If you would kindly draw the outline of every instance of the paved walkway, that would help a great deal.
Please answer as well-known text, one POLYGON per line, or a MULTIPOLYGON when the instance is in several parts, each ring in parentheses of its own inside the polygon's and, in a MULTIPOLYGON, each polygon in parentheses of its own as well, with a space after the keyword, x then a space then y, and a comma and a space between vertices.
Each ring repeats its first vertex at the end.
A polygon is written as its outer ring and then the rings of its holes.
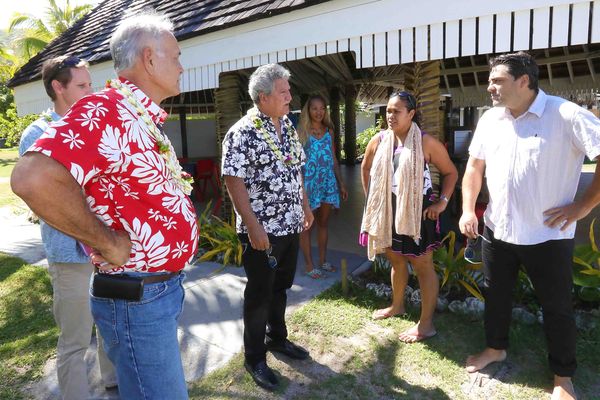
MULTIPOLYGON (((185 373, 187 382, 193 381, 222 366, 242 350, 242 297, 246 279, 242 268, 229 267, 220 272, 214 273, 221 265, 207 262, 187 267, 185 271, 187 276, 184 284, 186 295, 184 310, 180 318, 179 337, 185 373)), ((16 216, 4 208, 0 208, 0 252, 20 257, 32 264, 47 266, 39 231, 39 226, 29 223, 24 215, 16 216)), ((299 259, 299 266, 294 285, 288 293, 288 312, 292 311, 339 280, 340 273, 329 274, 326 279, 313 280, 303 274, 303 262, 299 259)), ((50 359, 45 367, 44 378, 31 387, 30 391, 35 399, 60 399, 56 377, 56 359, 50 359)), ((86 356, 93 392, 92 399, 118 399, 118 395, 106 392, 101 383, 95 355, 95 342, 93 342, 86 356)), ((367 260, 364 256, 331 249, 328 260, 339 267, 342 258, 346 259, 349 272, 353 271, 367 260)))

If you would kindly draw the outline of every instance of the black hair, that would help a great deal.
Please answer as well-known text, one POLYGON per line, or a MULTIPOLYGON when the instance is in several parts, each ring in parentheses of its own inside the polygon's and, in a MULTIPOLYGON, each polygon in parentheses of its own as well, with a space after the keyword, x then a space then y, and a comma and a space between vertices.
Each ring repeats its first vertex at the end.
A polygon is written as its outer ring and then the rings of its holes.
POLYGON ((390 95, 389 100, 395 97, 400 98, 405 104, 408 111, 415 110, 412 120, 414 122, 420 127, 420 113, 417 109, 417 101, 415 97, 410 93, 406 91, 395 91, 390 95))
POLYGON ((529 89, 534 90, 537 94, 539 90, 539 68, 534 58, 530 54, 520 51, 522 52, 504 54, 491 59, 490 58, 489 64, 491 69, 499 65, 505 65, 507 68, 510 75, 517 79, 524 75, 529 76, 529 89))

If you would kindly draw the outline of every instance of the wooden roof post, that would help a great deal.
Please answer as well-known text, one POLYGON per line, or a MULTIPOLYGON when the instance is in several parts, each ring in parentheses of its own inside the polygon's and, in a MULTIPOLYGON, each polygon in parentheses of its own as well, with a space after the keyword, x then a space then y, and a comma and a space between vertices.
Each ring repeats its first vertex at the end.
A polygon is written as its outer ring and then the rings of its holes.
MULTIPOLYGON (((440 68, 441 62, 438 60, 427 62, 418 62, 406 65, 405 74, 405 84, 406 90, 412 93, 416 98, 421 118, 421 129, 425 132, 435 137, 444 143, 444 133, 442 127, 444 115, 440 107, 441 90, 440 89, 440 68)), ((431 165, 431 177, 435 188, 439 187, 440 182, 439 171, 431 165)))
MULTIPOLYGON (((215 108, 216 120, 218 157, 217 161, 220 165, 222 150, 222 143, 227 131, 242 117, 241 102, 241 79, 239 73, 231 72, 233 73, 222 73, 219 77, 219 88, 215 90, 215 108)), ((220 211, 220 216, 224 218, 228 222, 233 210, 233 204, 228 196, 224 183, 221 187, 221 194, 223 201, 220 211)))
POLYGON ((354 165, 356 162, 356 108, 357 90, 354 85, 346 85, 345 90, 345 111, 344 148, 346 159, 346 165, 354 165))
POLYGON ((338 87, 335 86, 330 88, 329 92, 330 102, 330 117, 332 122, 334 126, 334 145, 337 159, 340 160, 341 156, 341 128, 340 121, 340 92, 338 87))

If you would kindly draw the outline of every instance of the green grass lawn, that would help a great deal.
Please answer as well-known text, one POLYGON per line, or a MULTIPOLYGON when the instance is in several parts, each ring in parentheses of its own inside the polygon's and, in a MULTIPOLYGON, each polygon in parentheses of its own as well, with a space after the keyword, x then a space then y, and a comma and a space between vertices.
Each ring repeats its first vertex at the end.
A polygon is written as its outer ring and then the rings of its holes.
POLYGON ((14 166, 18 159, 18 148, 14 147, 15 148, 0 149, 0 177, 9 177, 12 170, 14 166))
MULTIPOLYGON (((269 393, 255 386, 243 367, 243 357, 238 355, 223 368, 192 384, 189 397, 197 399, 281 399, 474 399, 532 399, 548 398, 553 376, 547 367, 545 342, 541 327, 513 324, 508 361, 489 367, 490 372, 498 372, 497 379, 479 387, 481 380, 472 384, 469 375, 464 370, 464 362, 467 355, 481 350, 484 345, 483 324, 449 313, 436 315, 437 336, 422 343, 407 345, 396 340, 398 333, 414 324, 418 317, 415 309, 407 317, 375 322, 370 319, 372 311, 383 304, 368 291, 354 287, 350 298, 343 297, 337 285, 294 313, 288 322, 291 338, 311 350, 312 360, 290 361, 283 357, 268 355, 268 364, 278 372, 282 386, 276 393, 269 393)), ((580 399, 600 399, 600 328, 593 332, 580 335, 578 340, 579 366, 575 382, 580 399)))
POLYGON ((52 290, 49 276, 47 270, 43 268, 27 265, 23 260, 0 253, 0 399, 23 399, 27 397, 20 390, 26 385, 41 377, 43 367, 48 358, 54 355, 58 336, 58 331, 51 312, 52 302, 52 290))
POLYGON ((8 206, 14 211, 12 212, 21 213, 27 211, 28 209, 25 203, 12 192, 9 182, 9 178, 13 168, 18 159, 18 148, 14 148, 4 149, 0 149, 0 207, 8 206))

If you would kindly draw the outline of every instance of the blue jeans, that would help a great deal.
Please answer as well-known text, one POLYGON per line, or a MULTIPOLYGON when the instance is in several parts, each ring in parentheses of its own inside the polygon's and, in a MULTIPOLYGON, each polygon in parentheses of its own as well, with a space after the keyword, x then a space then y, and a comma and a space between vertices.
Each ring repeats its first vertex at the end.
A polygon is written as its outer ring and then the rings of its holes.
POLYGON ((177 320, 182 310, 184 299, 184 290, 181 283, 186 275, 182 273, 167 281, 144 285, 143 298, 138 302, 94 297, 90 295, 91 309, 95 322, 103 337, 106 354, 116 367, 120 398, 129 400, 142 399, 169 399, 180 400, 188 397, 177 337, 177 320))

